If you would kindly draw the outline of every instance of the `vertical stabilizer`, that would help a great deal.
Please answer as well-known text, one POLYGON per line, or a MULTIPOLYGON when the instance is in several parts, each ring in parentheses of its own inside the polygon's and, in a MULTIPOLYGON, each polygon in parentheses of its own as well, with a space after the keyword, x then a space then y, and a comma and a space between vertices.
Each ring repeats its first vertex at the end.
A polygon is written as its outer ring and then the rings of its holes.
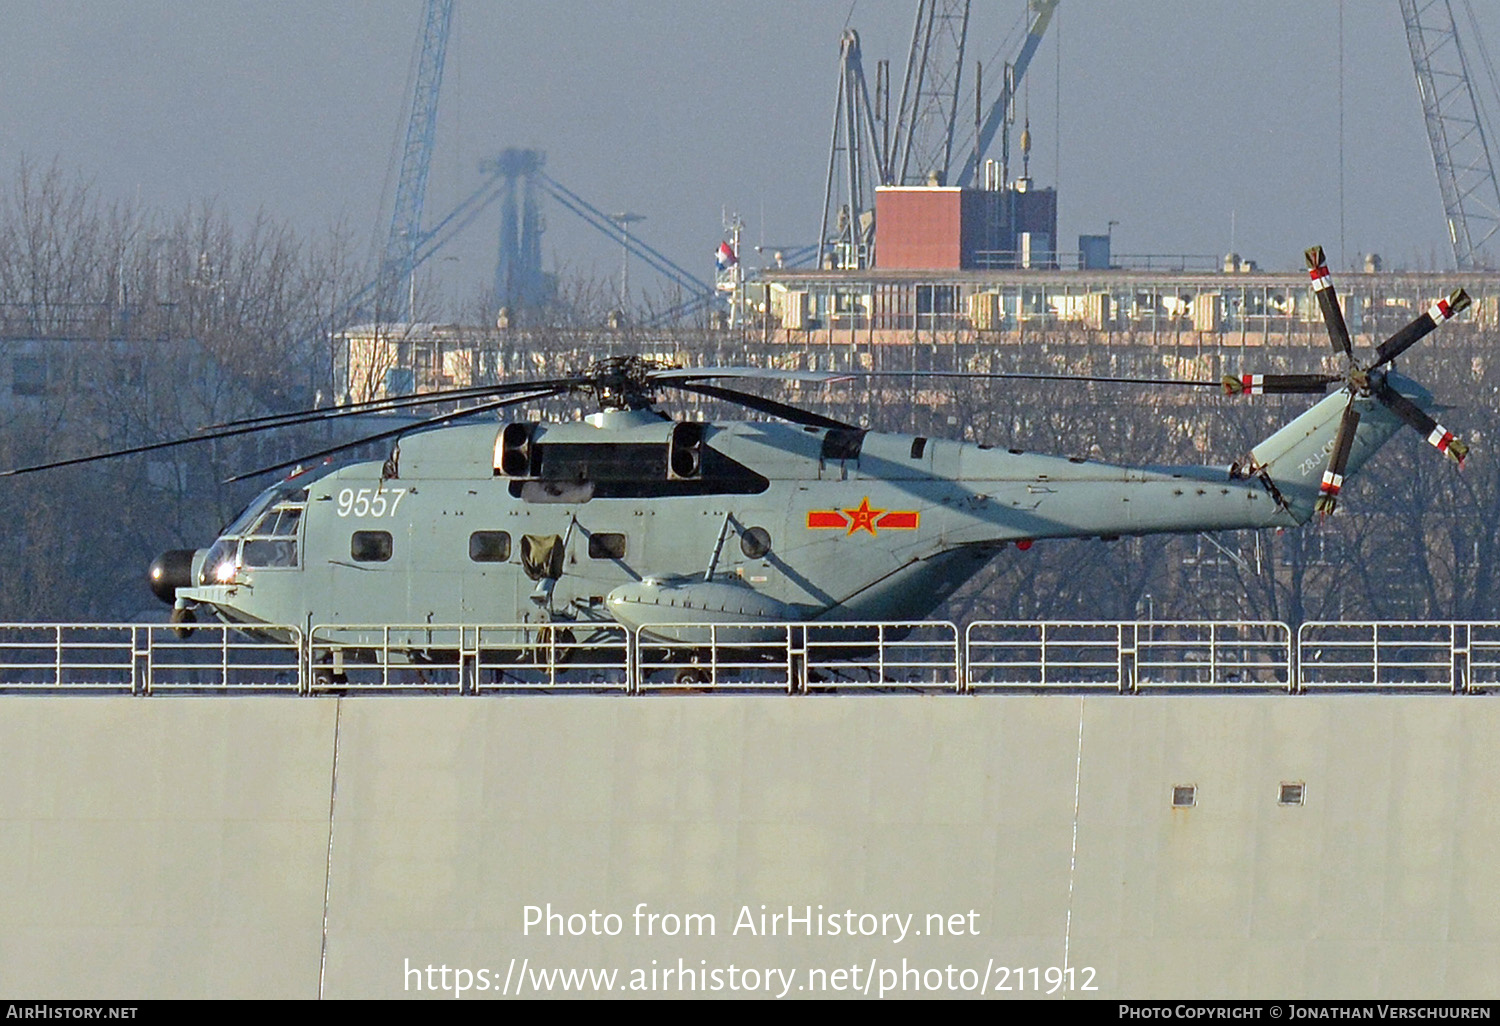
MULTIPOLYGON (((1327 397, 1255 447, 1251 454, 1255 465, 1271 479, 1297 521, 1304 522, 1314 513, 1324 474, 1337 441, 1340 422, 1349 403, 1349 392, 1342 390, 1327 397)), ((1347 481, 1400 428, 1402 421, 1384 405, 1369 396, 1356 397, 1352 406, 1360 416, 1342 477, 1347 481)), ((1400 393, 1424 409, 1432 404, 1432 396, 1409 379, 1391 373, 1386 381, 1400 393)))

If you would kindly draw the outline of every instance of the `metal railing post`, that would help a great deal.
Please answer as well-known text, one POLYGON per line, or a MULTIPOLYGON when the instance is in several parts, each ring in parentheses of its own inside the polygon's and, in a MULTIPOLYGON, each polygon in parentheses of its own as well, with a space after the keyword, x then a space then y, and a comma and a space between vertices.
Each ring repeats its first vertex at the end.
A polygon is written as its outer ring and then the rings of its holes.
POLYGON ((641 691, 639 649, 639 630, 633 631, 627 629, 625 636, 625 690, 627 695, 639 695, 641 691))

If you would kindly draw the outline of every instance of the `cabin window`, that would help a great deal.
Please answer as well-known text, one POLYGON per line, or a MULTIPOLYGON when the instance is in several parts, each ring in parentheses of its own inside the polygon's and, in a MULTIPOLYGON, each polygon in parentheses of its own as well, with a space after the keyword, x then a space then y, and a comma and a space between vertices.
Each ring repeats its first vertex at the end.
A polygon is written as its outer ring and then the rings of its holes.
POLYGON ((594 533, 589 536, 588 554, 591 559, 623 559, 626 554, 626 536, 621 533, 594 533))
POLYGON ((351 538, 351 558, 357 562, 384 562, 391 559, 393 552, 393 536, 387 531, 355 531, 351 538))
POLYGON ((511 537, 506 531, 476 531, 469 536, 469 558, 475 562, 505 562, 509 559, 511 551, 511 537))

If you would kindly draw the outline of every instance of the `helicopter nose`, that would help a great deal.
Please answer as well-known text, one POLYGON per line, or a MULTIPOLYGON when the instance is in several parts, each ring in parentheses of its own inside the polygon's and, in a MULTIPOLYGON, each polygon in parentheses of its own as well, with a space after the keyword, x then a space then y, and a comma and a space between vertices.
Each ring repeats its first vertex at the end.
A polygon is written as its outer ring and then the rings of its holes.
POLYGON ((158 556, 151 564, 149 570, 149 584, 154 594, 165 603, 174 605, 177 588, 191 585, 191 573, 195 550, 170 550, 158 556))

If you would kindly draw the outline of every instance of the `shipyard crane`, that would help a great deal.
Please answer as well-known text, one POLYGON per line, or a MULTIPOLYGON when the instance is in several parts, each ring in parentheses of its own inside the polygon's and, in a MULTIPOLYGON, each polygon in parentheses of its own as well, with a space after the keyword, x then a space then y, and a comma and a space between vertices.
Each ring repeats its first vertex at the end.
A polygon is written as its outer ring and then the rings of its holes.
POLYGON ((957 114, 970 9, 970 0, 919 0, 896 122, 895 147, 887 167, 892 173, 883 184, 919 185, 928 183, 947 184, 954 130, 957 114))
MULTIPOLYGON (((884 112, 872 106, 863 68, 859 37, 854 29, 846 29, 841 37, 838 87, 834 115, 823 214, 818 239, 833 246, 833 260, 836 267, 857 268, 869 267, 873 243, 874 185, 891 183, 888 150, 877 136, 877 119, 888 122, 884 112), (828 234, 832 217, 834 234, 828 234)), ((878 92, 882 101, 888 97, 886 61, 879 64, 878 92)))
POLYGON ((635 235, 621 232, 618 221, 543 171, 537 173, 538 184, 552 199, 587 223, 612 239, 621 242, 629 254, 636 257, 681 289, 689 297, 703 297, 705 303, 715 295, 715 286, 699 278, 635 235))
MULTIPOLYGON (((1030 0, 1029 7, 1031 18, 1027 33, 1015 61, 1010 64, 1001 79, 1000 93, 979 125, 974 147, 953 182, 961 186, 973 186, 984 155, 993 141, 996 132, 1006 126, 1011 119, 1016 85, 1021 81, 1039 45, 1060 0, 1030 0)), ((1005 154, 1003 164, 1008 165, 1008 137, 1003 137, 1005 154)), ((1008 167, 1004 167, 1001 174, 1002 182, 1008 175, 1008 167)))
MULTIPOLYGON (((485 177, 474 190, 426 231, 417 232, 409 257, 411 269, 415 270, 452 239, 468 228, 479 216, 512 187, 511 172, 522 175, 536 196, 546 196, 616 242, 622 240, 620 231, 609 215, 542 170, 542 151, 505 151, 499 156, 480 165, 485 177), (516 159, 525 162, 525 168, 517 172, 516 159)), ((624 240, 629 253, 682 289, 688 300, 680 310, 686 311, 708 305, 715 295, 714 286, 693 274, 632 233, 624 240)), ((531 229, 519 231, 515 258, 526 262, 527 271, 540 275, 539 236, 539 209, 533 204, 523 209, 523 217, 531 217, 531 229)), ((346 321, 369 302, 384 278, 368 283, 343 305, 334 320, 346 321)))
POLYGON ((874 185, 942 183, 947 180, 970 9, 969 0, 919 0, 892 139, 888 61, 878 62, 876 98, 872 106, 857 31, 846 29, 841 38, 838 82, 820 238, 820 265, 830 258, 834 266, 853 269, 870 266, 873 261, 874 185))
POLYGON ((435 139, 438 102, 455 0, 427 0, 418 44, 415 79, 391 221, 374 291, 377 319, 413 320, 414 274, 425 239, 422 230, 422 213, 435 139))
MULTIPOLYGON (((1452 0, 1399 0, 1457 269, 1478 270, 1489 264, 1482 247, 1500 230, 1500 191, 1489 146, 1485 112, 1471 77, 1469 60, 1454 16, 1452 0)), ((1481 57, 1489 65, 1471 8, 1464 0, 1465 11, 1476 32, 1474 41, 1481 57)))
POLYGON ((545 152, 533 149, 507 148, 495 157, 481 163, 480 171, 501 184, 501 221, 493 293, 496 309, 513 317, 523 310, 533 310, 546 305, 552 291, 547 276, 542 270, 541 237, 544 226, 540 206, 538 178, 545 163, 545 152))
POLYGON ((1012 110, 1014 93, 1041 41, 1059 0, 1028 0, 1029 26, 1017 57, 1000 78, 999 94, 982 120, 977 118, 975 147, 956 175, 951 174, 954 140, 970 6, 967 0, 920 0, 892 138, 888 62, 879 61, 873 102, 866 82, 857 32, 846 30, 841 41, 838 84, 819 243, 819 264, 851 269, 870 267, 874 261, 874 189, 876 185, 921 185, 933 181, 972 187, 982 157, 1012 110))

